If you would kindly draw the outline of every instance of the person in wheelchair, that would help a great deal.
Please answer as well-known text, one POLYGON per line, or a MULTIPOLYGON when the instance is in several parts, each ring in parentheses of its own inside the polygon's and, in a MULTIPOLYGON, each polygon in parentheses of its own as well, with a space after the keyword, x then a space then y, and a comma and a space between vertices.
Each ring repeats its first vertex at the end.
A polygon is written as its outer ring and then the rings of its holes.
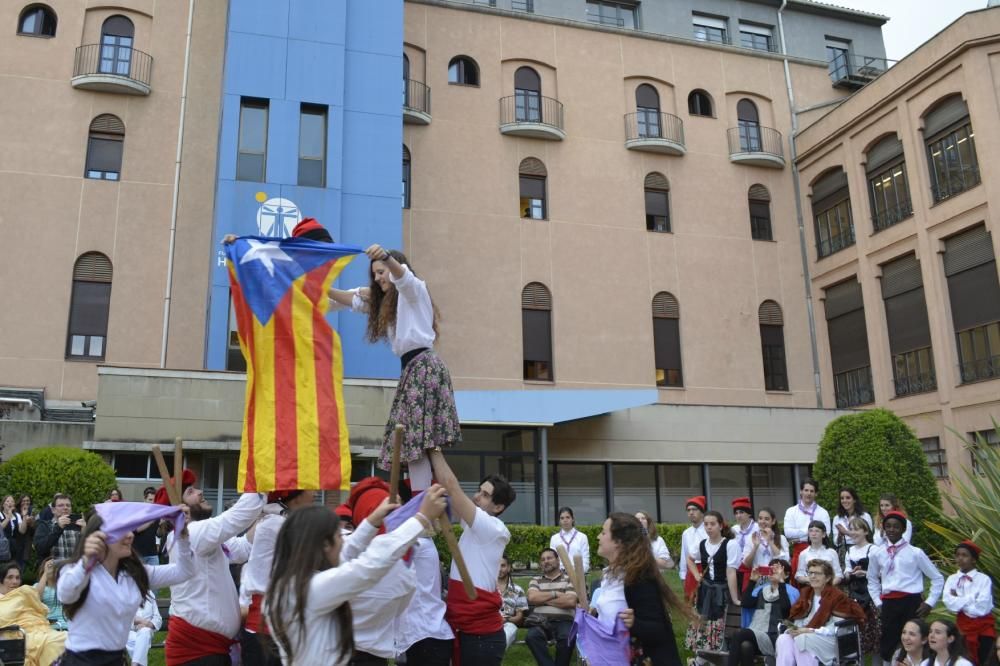
MULTIPOLYGON (((16 624, 24 634, 17 632, 16 642, 25 641, 24 647, 11 652, 23 652, 25 666, 49 666, 63 651, 67 634, 51 627, 47 617, 48 609, 41 601, 35 589, 29 585, 21 585, 21 574, 16 561, 0 565, 0 626, 5 628, 16 624)), ((0 651, 6 654, 9 647, 4 644, 11 640, 11 635, 0 630, 0 651)))
POLYGON ((776 666, 813 666, 835 662, 838 656, 836 623, 846 619, 861 623, 865 621, 864 609, 833 584, 835 575, 832 565, 825 560, 813 559, 807 565, 808 587, 804 588, 798 601, 793 604, 788 617, 793 623, 776 641, 776 666))
MULTIPOLYGON (((778 635, 779 624, 782 619, 788 616, 792 606, 799 598, 800 594, 797 588, 787 582, 791 576, 791 564, 786 560, 775 558, 770 561, 770 574, 757 585, 751 585, 743 595, 741 603, 743 609, 752 611, 750 625, 736 632, 729 640, 728 666, 752 666, 757 655, 775 656, 774 643, 778 635)), ((754 569, 750 577, 755 584, 761 577, 759 571, 754 569)))

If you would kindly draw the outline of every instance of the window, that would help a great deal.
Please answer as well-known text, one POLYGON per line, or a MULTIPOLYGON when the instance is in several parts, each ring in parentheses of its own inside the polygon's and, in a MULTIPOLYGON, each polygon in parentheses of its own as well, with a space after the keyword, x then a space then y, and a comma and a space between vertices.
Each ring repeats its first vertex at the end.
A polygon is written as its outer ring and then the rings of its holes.
POLYGON ((468 57, 464 56, 457 56, 450 61, 448 69, 448 82, 451 84, 475 86, 479 86, 479 71, 475 61, 468 57))
POLYGON ((930 468, 933 474, 936 479, 948 479, 948 468, 946 452, 941 446, 939 437, 919 438, 930 468))
POLYGON ((939 202, 980 184, 980 176, 973 132, 966 103, 958 94, 939 104, 924 118, 924 125, 933 200, 939 202))
POLYGON ((767 188, 759 184, 755 184, 749 189, 748 198, 751 232, 752 240, 773 240, 770 207, 770 196, 767 188))
POLYGON ((105 255, 95 252, 80 255, 74 266, 68 329, 66 357, 72 359, 101 360, 105 357, 112 277, 112 264, 105 255))
POLYGON ((18 30, 19 35, 39 37, 55 37, 57 21, 55 13, 48 7, 43 5, 30 5, 23 9, 19 17, 18 30))
POLYGON ((952 312, 953 324, 957 340, 960 380, 964 383, 1000 377, 1000 287, 991 236, 984 225, 979 225, 945 240, 944 266, 952 312))
POLYGON ((90 125, 89 133, 85 172, 85 177, 91 179, 99 179, 116 181, 120 179, 125 128, 121 120, 116 116, 109 114, 102 114, 94 119, 90 125))
POLYGON ((251 98, 241 98, 240 118, 236 175, 237 180, 257 182, 265 182, 269 104, 267 100, 251 98))
POLYGON ((854 244, 854 231, 846 173, 839 167, 828 172, 812 185, 812 207, 815 225, 818 257, 823 258, 854 244))
POLYGON ((788 384, 785 349, 783 335, 783 314, 779 304, 772 300, 765 300, 758 309, 765 384, 765 389, 769 391, 788 391, 788 384))
POLYGON ((132 22, 126 17, 118 15, 107 18, 102 27, 100 60, 99 65, 99 72, 129 77, 131 67, 131 63, 134 29, 132 22))
POLYGON ((741 152, 760 152, 762 148, 762 142, 758 111, 756 106, 750 99, 741 99, 737 104, 737 110, 740 145, 741 152))
POLYGON ((522 292, 522 329, 523 351, 523 379, 530 380, 554 381, 552 350, 551 320, 552 300, 549 289, 540 283, 535 282, 527 284, 522 292))
POLYGON ((690 93, 688 99, 688 104, 689 114, 699 116, 712 117, 714 116, 711 98, 705 91, 699 90, 695 90, 690 93))
POLYGON ((834 378, 836 406, 842 408, 872 403, 874 399, 863 300, 860 285, 856 277, 825 289, 825 307, 832 367, 834 378))
POLYGON ((967 438, 973 445, 970 454, 972 461, 972 471, 976 474, 982 474, 976 453, 976 449, 985 446, 993 448, 1000 446, 1000 433, 993 429, 969 432, 967 438))
POLYGON ((695 14, 692 17, 694 39, 706 42, 724 44, 728 44, 729 42, 727 27, 727 23, 725 19, 695 14))
POLYGON ((683 387, 683 382, 679 334, 679 306, 675 297, 667 292, 659 292, 654 297, 652 303, 653 327, 656 385, 663 387, 683 387))
POLYGON ((407 209, 410 208, 411 176, 411 163, 410 152, 404 144, 402 159, 402 207, 407 209))
MULTIPOLYGON (((112 466, 118 479, 130 479, 156 481, 161 479, 153 456, 145 453, 121 453, 117 452, 113 454, 112 466)), ((173 453, 163 453, 164 461, 168 470, 173 470, 173 453)))
POLYGON ((227 342, 226 370, 244 372, 247 368, 245 358, 240 343, 237 317, 230 292, 230 301, 227 342))
POLYGON ((740 37, 740 45, 744 48, 766 51, 774 51, 773 38, 773 31, 771 27, 745 23, 739 23, 740 37))
POLYGON ((521 218, 541 220, 547 218, 546 191, 546 178, 547 174, 544 164, 536 158, 526 158, 521 163, 519 169, 519 189, 520 193, 519 206, 521 218))
POLYGON ((850 62, 849 58, 850 46, 850 42, 843 40, 832 38, 826 38, 826 53, 828 64, 828 70, 832 79, 838 81, 848 77, 850 73, 850 62))
POLYGON ((511 9, 515 11, 522 11, 528 13, 534 13, 534 0, 511 0, 511 9))
POLYGON ((912 207, 908 185, 902 144, 896 135, 892 134, 879 141, 866 154, 867 162, 866 167, 868 178, 873 227, 876 232, 887 228, 912 215, 912 207))
POLYGON ((936 390, 936 379, 928 318, 919 263, 913 253, 883 265, 881 285, 887 324, 890 352, 892 356, 895 396, 903 396, 936 390))
POLYGON ((638 26, 636 5, 630 3, 612 2, 604 0, 587 0, 586 7, 586 15, 589 22, 621 28, 634 29, 638 26))
POLYGON ((653 172, 646 176, 644 186, 646 221, 646 231, 661 232, 671 232, 669 209, 669 182, 661 173, 653 172))
POLYGON ((515 71, 514 79, 515 91, 515 119, 519 122, 542 122, 541 105, 541 87, 539 75, 531 67, 522 67, 515 71))
POLYGON ((326 105, 301 104, 300 111, 299 154, 298 169, 298 184, 302 186, 325 187, 325 162, 327 135, 327 109, 326 105))
POLYGON ((655 88, 648 84, 642 84, 635 89, 637 113, 636 118, 638 138, 658 138, 663 136, 660 120, 660 107, 659 96, 655 88))
POLYGON ((612 511, 625 512, 633 515, 639 511, 647 511, 651 513, 653 520, 657 520, 656 511, 657 500, 656 477, 656 466, 644 464, 611 464, 611 474, 614 491, 612 495, 612 511))

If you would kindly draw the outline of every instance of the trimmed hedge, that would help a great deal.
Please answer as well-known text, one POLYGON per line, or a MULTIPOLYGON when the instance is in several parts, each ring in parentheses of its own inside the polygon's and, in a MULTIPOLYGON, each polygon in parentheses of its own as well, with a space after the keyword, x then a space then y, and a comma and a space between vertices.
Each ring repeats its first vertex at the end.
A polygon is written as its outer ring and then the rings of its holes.
MULTIPOLYGON (((553 526, 542 526, 523 524, 507 524, 511 537, 505 552, 515 567, 526 568, 535 566, 542 549, 549 547, 550 539, 560 528, 553 526)), ((688 524, 657 524, 658 533, 663 537, 674 560, 679 558, 681 536, 688 524)), ((590 560, 592 568, 602 568, 606 563, 597 553, 597 539, 602 529, 601 525, 582 526, 578 525, 576 529, 587 536, 590 548, 590 560)), ((435 541, 442 564, 449 568, 451 563, 451 557, 442 535, 438 534, 435 541)), ((462 528, 456 524, 453 528, 457 536, 461 536, 462 528)))
POLYGON ((116 485, 115 471, 99 455, 76 448, 66 447, 28 449, 0 465, 0 492, 13 495, 30 494, 37 509, 44 507, 58 491, 71 496, 74 513, 85 513, 96 503, 102 502, 116 485))

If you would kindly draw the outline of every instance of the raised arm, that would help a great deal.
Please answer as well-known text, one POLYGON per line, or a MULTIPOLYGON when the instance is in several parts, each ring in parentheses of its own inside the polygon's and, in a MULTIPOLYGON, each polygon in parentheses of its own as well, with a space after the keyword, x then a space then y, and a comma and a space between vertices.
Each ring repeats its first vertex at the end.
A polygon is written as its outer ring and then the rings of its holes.
POLYGON ((366 249, 365 252, 371 261, 381 261, 388 269, 394 281, 403 277, 404 273, 403 266, 394 258, 379 244, 373 244, 366 249))
POLYGON ((432 464, 435 480, 445 488, 451 501, 452 508, 457 514, 461 520, 471 527, 476 515, 476 506, 473 502, 462 490, 459 481, 445 459, 443 452, 438 448, 425 451, 432 464))
POLYGON ((258 493, 244 493, 232 507, 218 516, 192 523, 189 527, 191 537, 191 546, 195 553, 205 556, 210 554, 225 542, 248 529, 259 515, 266 501, 266 496, 258 493))

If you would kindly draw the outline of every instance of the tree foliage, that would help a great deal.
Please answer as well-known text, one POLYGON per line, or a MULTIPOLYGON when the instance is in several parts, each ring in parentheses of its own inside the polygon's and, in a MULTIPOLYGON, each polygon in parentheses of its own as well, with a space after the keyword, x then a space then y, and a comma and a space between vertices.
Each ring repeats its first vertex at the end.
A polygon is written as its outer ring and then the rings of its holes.
POLYGON ((0 492, 7 494, 30 494, 37 508, 48 502, 56 492, 68 494, 72 499, 74 512, 86 512, 93 504, 103 501, 116 482, 114 470, 96 454, 76 448, 65 447, 31 449, 18 454, 0 466, 0 492))
POLYGON ((879 497, 884 493, 895 494, 915 526, 914 540, 918 546, 927 546, 929 531, 921 528, 933 508, 940 509, 941 501, 939 490, 919 441, 913 432, 899 417, 886 409, 875 409, 861 413, 841 416, 829 423, 822 439, 813 472, 820 487, 819 502, 834 516, 839 503, 839 489, 847 486, 856 490, 864 505, 874 518, 878 510, 879 497))

